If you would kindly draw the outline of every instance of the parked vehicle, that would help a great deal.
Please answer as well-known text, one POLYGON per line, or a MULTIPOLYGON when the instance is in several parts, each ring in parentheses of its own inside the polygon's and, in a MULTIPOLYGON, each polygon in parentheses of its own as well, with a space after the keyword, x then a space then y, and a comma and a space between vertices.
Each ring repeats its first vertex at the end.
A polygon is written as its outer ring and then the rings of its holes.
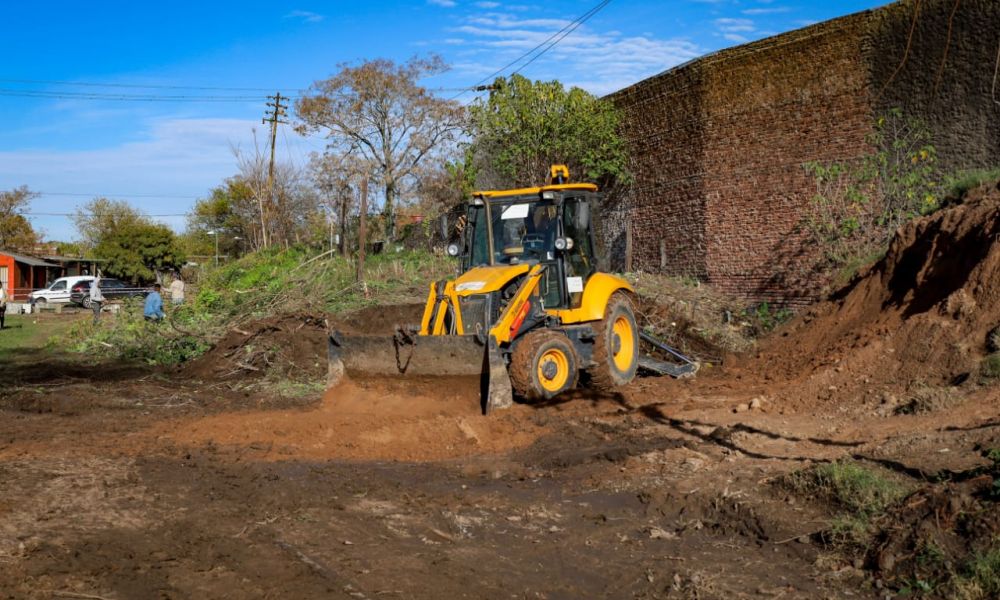
MULTIPOLYGON (((103 295, 107 301, 124 299, 135 297, 144 297, 148 294, 150 290, 144 287, 134 287, 118 279, 102 278, 99 284, 103 295)), ((73 286, 70 296, 72 302, 86 308, 91 308, 90 291, 90 283, 84 284, 77 284, 73 286)))
POLYGON ((72 276, 59 278, 54 281, 45 289, 33 291, 29 295, 29 302, 34 305, 69 303, 71 302, 71 291, 74 286, 81 284, 89 287, 90 283, 94 278, 93 276, 72 276))

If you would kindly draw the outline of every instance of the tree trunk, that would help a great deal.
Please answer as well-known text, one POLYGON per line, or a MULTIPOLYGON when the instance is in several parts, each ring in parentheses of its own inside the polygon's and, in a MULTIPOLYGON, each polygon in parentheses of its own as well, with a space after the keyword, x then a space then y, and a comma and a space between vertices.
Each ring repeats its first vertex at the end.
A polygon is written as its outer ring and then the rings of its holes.
POLYGON ((342 192, 340 207, 340 237, 338 247, 341 256, 346 256, 347 252, 348 213, 349 199, 348 193, 350 193, 349 189, 342 192))
POLYGON ((387 243, 395 241, 396 235, 396 227, 394 206, 395 198, 395 189, 393 184, 387 184, 385 188, 385 204, 383 212, 385 223, 387 243))
POLYGON ((364 266, 367 237, 366 227, 367 213, 368 180, 366 176, 361 182, 360 191, 359 239, 357 263, 356 280, 364 285, 364 266))

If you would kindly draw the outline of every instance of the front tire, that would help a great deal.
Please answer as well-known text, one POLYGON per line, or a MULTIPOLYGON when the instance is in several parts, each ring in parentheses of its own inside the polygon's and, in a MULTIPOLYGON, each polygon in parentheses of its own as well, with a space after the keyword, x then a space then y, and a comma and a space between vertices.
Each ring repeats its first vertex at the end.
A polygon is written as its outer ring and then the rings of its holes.
POLYGON ((593 359, 597 364, 587 370, 592 382, 593 387, 603 391, 610 391, 618 387, 626 385, 634 379, 638 367, 639 347, 639 335, 631 300, 622 292, 615 292, 608 301, 603 320, 593 325, 596 334, 593 359))
POLYGON ((548 399, 575 387, 578 377, 579 360, 570 340, 559 332, 547 330, 539 330, 527 334, 517 341, 511 356, 510 371, 511 383, 516 394, 530 400, 548 399))

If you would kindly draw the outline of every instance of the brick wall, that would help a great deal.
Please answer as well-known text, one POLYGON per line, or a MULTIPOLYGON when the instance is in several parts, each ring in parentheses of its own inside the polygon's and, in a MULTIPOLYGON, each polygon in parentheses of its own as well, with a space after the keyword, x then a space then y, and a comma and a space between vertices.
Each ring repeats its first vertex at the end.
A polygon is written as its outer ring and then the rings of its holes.
POLYGON ((816 187, 801 165, 806 162, 850 159, 869 151, 866 141, 876 114, 896 105, 932 124, 936 144, 948 168, 1000 165, 1000 112, 989 96, 1000 33, 1000 3, 995 0, 962 0, 952 20, 953 0, 923 0, 909 49, 906 53, 915 3, 911 0, 817 25, 711 55, 643 81, 610 96, 623 113, 624 130, 631 152, 634 184, 610 194, 603 230, 614 267, 624 268, 626 231, 631 228, 633 268, 698 277, 750 302, 802 305, 817 299, 826 277, 812 269, 817 249, 806 242, 801 220, 816 187), (936 69, 943 57, 949 19, 953 23, 948 57, 939 79, 936 69))

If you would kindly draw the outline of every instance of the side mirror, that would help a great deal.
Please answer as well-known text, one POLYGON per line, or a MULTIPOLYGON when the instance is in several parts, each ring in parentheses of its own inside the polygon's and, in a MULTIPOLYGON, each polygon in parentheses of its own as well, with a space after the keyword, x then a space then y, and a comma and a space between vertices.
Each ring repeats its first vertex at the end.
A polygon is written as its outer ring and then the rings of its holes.
POLYGON ((449 239, 448 214, 444 214, 439 217, 438 227, 439 225, 439 235, 443 241, 447 241, 449 239))
POLYGON ((573 227, 578 231, 587 231, 590 224, 590 204, 585 200, 578 200, 576 203, 573 227))

